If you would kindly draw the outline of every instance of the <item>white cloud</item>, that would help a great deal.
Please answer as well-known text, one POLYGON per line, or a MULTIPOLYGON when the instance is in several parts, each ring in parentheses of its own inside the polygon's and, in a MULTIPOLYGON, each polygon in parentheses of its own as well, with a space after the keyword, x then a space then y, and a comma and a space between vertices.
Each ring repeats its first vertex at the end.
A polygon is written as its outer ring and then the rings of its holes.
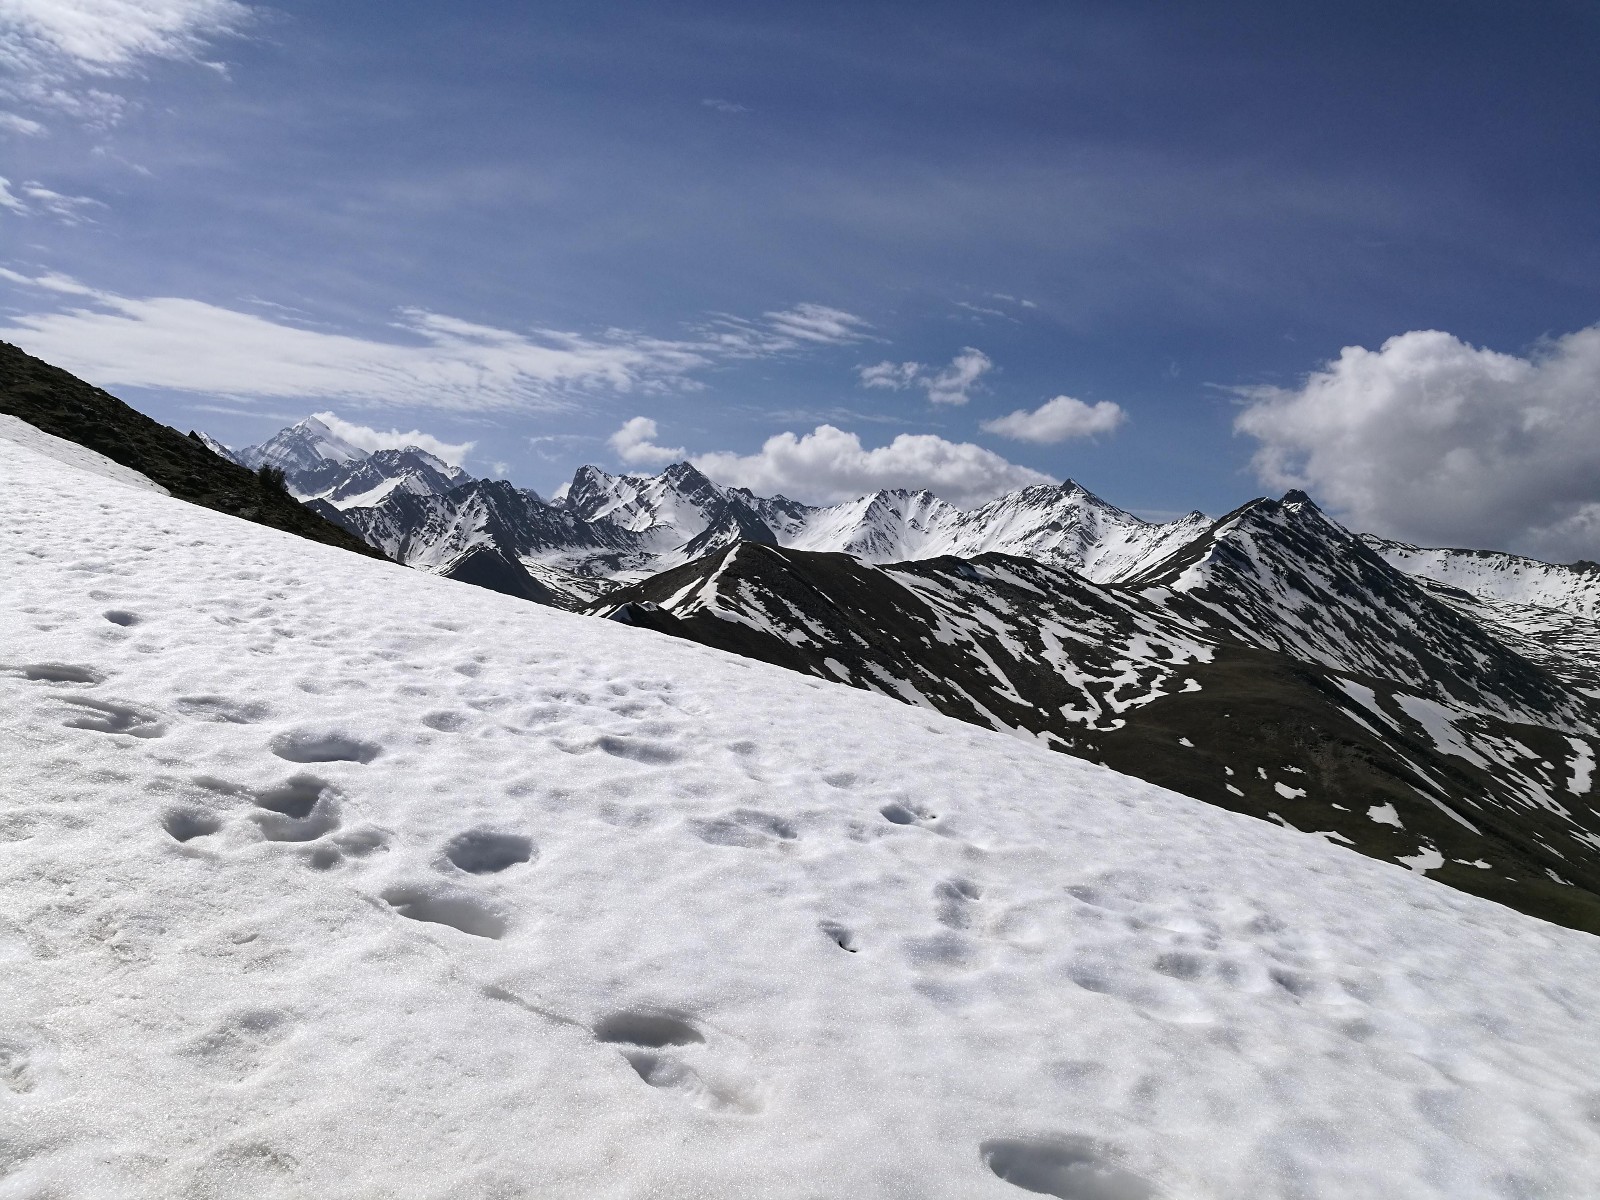
POLYGON ((90 223, 91 219, 87 214, 88 210, 105 207, 101 202, 87 197, 66 195, 46 188, 35 180, 23 181, 14 193, 8 180, 0 177, 0 206, 20 216, 50 216, 67 225, 90 223))
MULTIPOLYGON (((693 390, 701 385, 691 377, 721 359, 755 357, 758 349, 748 341, 731 347, 721 339, 671 340, 615 329, 594 336, 548 329, 515 332, 414 308, 397 314, 394 340, 358 337, 179 297, 130 298, 102 291, 55 272, 31 276, 0 267, 0 280, 55 296, 56 310, 9 317, 0 337, 102 386, 151 387, 229 397, 287 397, 372 406, 466 411, 571 409, 582 396, 598 391, 627 393, 693 390)), ((770 334, 765 354, 783 354, 807 348, 792 337, 770 334)), ((838 323, 838 311, 802 305, 786 315, 838 323)))
POLYGON ((45 126, 41 123, 10 112, 0 111, 0 128, 24 136, 39 136, 45 132, 45 126))
POLYGON ((599 388, 625 392, 672 384, 710 361, 695 345, 613 333, 597 339, 549 329, 519 334, 420 310, 404 310, 394 324, 405 340, 383 341, 299 327, 194 300, 170 297, 134 299, 96 290, 61 275, 26 276, 0 268, 0 278, 84 301, 80 306, 11 318, 0 337, 103 386, 123 385, 235 396, 323 399, 387 406, 465 410, 568 408, 572 392, 599 388))
POLYGON ((642 416, 637 416, 625 422, 606 442, 623 462, 631 466, 663 464, 681 460, 686 457, 686 451, 680 447, 666 447, 654 444, 654 439, 659 435, 656 421, 642 416))
POLYGON ((916 386, 925 389, 932 403, 944 405, 965 405, 970 398, 969 394, 978 384, 982 376, 992 369, 993 361, 981 351, 967 346, 944 368, 936 372, 918 362, 882 362, 859 368, 858 375, 862 386, 900 390, 916 386))
POLYGON ((913 385, 922 369, 922 364, 912 361, 898 363, 884 361, 879 363, 861 367, 858 373, 862 387, 903 390, 913 385))
POLYGON ((865 320, 846 311, 815 303, 801 303, 788 309, 765 312, 759 322, 727 314, 719 314, 698 332, 720 352, 729 356, 760 356, 783 353, 806 347, 847 344, 865 339, 870 326, 865 320))
POLYGON ((745 105, 719 98, 706 98, 701 101, 702 105, 719 112, 730 114, 741 114, 748 113, 752 110, 745 105))
POLYGON ((769 438, 758 453, 747 455, 723 452, 692 456, 691 462, 713 480, 765 494, 779 493, 814 503, 834 503, 885 488, 927 489, 956 505, 971 506, 1022 486, 1055 482, 1047 475, 1009 462, 993 452, 971 443, 955 443, 933 435, 899 434, 889 445, 866 450, 857 435, 825 424, 802 436, 788 431, 769 438))
POLYGON ((1033 410, 1017 410, 1005 416, 983 422, 981 426, 985 431, 1020 440, 1044 444, 1055 443, 1074 438, 1113 432, 1126 421, 1126 413, 1117 403, 1103 400, 1092 405, 1062 394, 1033 410))
POLYGON ((862 319, 842 310, 814 303, 803 303, 787 310, 764 313, 778 333, 801 341, 828 344, 837 344, 860 340, 867 325, 862 319))
POLYGON ((1388 339, 1378 352, 1351 346, 1296 388, 1260 387, 1242 390, 1247 403, 1235 426, 1261 443, 1252 461, 1259 478, 1273 488, 1299 487, 1311 492, 1355 527, 1423 544, 1510 548, 1553 559, 1600 556, 1600 325, 1543 343, 1526 358, 1474 347, 1445 332, 1413 331, 1388 339))
POLYGON ((395 429, 384 431, 347 421, 330 412, 319 412, 312 415, 327 425, 334 434, 357 447, 370 452, 382 449, 400 449, 416 447, 452 465, 461 466, 476 443, 472 441, 455 444, 445 442, 434 436, 415 429, 403 432, 395 429))
MULTIPOLYGON (((94 124, 114 124, 125 107, 124 99, 87 81, 132 74, 145 59, 175 59, 195 61, 215 39, 240 32, 254 19, 255 11, 237 0, 0 0, 0 93, 14 103, 63 114, 94 124)), ((23 132, 40 132, 43 126, 27 117, 17 119, 37 128, 23 132)))

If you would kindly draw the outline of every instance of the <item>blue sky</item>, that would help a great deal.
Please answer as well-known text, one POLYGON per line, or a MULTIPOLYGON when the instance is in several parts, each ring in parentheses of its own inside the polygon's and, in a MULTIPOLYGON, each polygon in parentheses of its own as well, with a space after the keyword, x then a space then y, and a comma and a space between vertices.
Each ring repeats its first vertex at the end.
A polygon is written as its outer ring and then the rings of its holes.
POLYGON ((310 411, 471 447, 465 465, 550 492, 582 462, 650 470, 681 448, 727 477, 825 500, 859 485, 927 483, 961 503, 1039 477, 1070 477, 1140 513, 1220 512, 1259 492, 1299 483, 1354 523, 1420 540, 1502 545, 1555 556, 1600 555, 1600 474, 1570 444, 1600 430, 1600 351, 1585 334, 1600 320, 1600 90, 1593 81, 1600 22, 1590 4, 1027 4, 237 3, 232 0, 0 0, 0 335, 102 384, 167 422, 245 444, 310 411))

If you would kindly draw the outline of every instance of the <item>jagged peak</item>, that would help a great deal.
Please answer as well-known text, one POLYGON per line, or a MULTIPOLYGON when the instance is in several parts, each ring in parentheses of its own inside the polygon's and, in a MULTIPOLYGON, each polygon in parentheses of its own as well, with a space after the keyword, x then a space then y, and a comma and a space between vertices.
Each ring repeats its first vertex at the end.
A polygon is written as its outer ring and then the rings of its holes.
POLYGON ((691 463, 687 461, 679 461, 669 465, 660 472, 660 477, 668 480, 676 484, 689 483, 715 486, 710 479, 691 463))

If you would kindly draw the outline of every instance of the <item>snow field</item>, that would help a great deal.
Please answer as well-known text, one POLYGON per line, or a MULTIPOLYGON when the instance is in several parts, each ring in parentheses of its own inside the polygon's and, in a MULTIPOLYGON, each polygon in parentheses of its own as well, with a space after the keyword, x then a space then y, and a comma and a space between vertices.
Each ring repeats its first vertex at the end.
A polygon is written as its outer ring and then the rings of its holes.
POLYGON ((1014 1196, 1035 1192, 1082 1200, 1272 1197, 1578 1197, 1591 1195, 1600 1151, 1600 943, 1295 833, 886 699, 350 555, 90 475, 0 440, 0 1197, 1014 1196))

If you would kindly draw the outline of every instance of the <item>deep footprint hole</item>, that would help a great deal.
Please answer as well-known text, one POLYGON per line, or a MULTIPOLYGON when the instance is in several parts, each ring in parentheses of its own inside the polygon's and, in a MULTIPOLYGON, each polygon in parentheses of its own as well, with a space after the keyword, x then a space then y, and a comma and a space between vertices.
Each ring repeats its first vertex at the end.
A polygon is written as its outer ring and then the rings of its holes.
POLYGON ((526 836, 475 829, 458 834, 446 844, 445 855, 458 868, 472 874, 498 873, 512 866, 530 861, 534 854, 534 843, 526 836))
POLYGON ((102 613, 103 618, 113 624, 124 627, 129 627, 138 623, 140 619, 136 614, 123 610, 112 609, 102 613))
POLYGON ((859 952, 859 946, 852 931, 840 924, 833 922, 823 922, 820 927, 823 933, 841 949, 853 954, 859 952))
POLYGON ((282 784, 255 793, 255 803, 260 807, 295 820, 302 820, 309 816, 324 793, 330 787, 327 783, 313 775, 304 774, 294 776, 282 784))
POLYGON ((25 678, 36 681, 90 684, 97 684, 104 681, 104 674, 90 668, 68 664, 54 663, 25 664, 21 669, 25 678))
POLYGON ((624 1011, 609 1015, 595 1026, 593 1032, 596 1040, 603 1043, 626 1044, 655 1049, 672 1046, 704 1043, 705 1038, 694 1026, 681 1018, 666 1014, 624 1011))
POLYGON ((291 762, 306 763, 341 761, 368 763, 378 756, 382 749, 378 745, 338 733, 320 733, 296 732, 278 736, 273 742, 272 750, 277 756, 291 762))
POLYGON ((169 810, 163 820, 163 827, 168 834, 180 843, 185 843, 200 837, 217 833, 221 828, 221 822, 215 815, 196 809, 185 808, 169 810))
POLYGON ((422 888, 399 887, 385 891, 382 898, 401 915, 415 921, 444 925, 473 936, 494 939, 502 937, 507 927, 506 917, 469 895, 440 892, 422 888))
POLYGON ((990 1139, 979 1145, 981 1158, 997 1177, 1026 1191, 1057 1197, 1061 1200, 1152 1200, 1158 1194, 1148 1181, 1115 1165, 1116 1148, 1087 1137, 1065 1137, 1057 1139, 990 1139))

